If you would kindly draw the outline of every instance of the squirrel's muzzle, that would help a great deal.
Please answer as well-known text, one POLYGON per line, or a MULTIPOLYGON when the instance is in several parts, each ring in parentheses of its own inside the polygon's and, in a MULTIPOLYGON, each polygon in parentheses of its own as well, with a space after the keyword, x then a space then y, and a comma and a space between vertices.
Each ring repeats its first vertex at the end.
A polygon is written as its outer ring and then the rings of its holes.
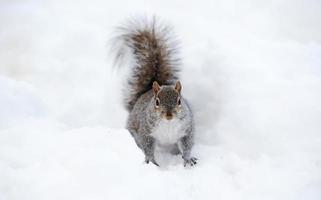
POLYGON ((165 116, 167 120, 171 120, 173 117, 173 113, 169 111, 167 111, 165 115, 165 116))

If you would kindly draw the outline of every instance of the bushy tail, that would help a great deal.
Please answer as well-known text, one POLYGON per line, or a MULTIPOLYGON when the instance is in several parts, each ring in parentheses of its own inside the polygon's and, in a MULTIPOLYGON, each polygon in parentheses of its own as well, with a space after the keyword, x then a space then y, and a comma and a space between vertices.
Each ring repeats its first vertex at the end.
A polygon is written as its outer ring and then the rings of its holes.
POLYGON ((128 111, 131 111, 137 100, 140 96, 151 89, 154 81, 156 81, 161 85, 165 85, 174 84, 178 77, 178 71, 179 59, 176 57, 177 53, 177 41, 175 41, 169 27, 160 24, 154 17, 152 20, 144 19, 138 19, 129 21, 123 26, 118 28, 118 34, 115 39, 115 50, 115 64, 121 65, 126 62, 123 61, 129 57, 125 55, 129 53, 133 59, 131 64, 131 74, 128 80, 128 85, 125 91, 126 95, 125 100, 125 105, 128 111))

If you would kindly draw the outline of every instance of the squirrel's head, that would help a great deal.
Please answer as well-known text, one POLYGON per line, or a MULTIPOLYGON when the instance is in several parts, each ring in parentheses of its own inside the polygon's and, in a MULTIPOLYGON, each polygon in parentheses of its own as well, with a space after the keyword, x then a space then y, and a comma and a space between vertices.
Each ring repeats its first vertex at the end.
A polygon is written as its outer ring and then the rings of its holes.
POLYGON ((181 110, 181 85, 180 80, 176 82, 175 86, 171 86, 167 85, 161 86, 155 81, 153 83, 153 91, 154 97, 153 99, 154 107, 157 113, 164 119, 170 120, 176 117, 177 117, 177 115, 181 110))

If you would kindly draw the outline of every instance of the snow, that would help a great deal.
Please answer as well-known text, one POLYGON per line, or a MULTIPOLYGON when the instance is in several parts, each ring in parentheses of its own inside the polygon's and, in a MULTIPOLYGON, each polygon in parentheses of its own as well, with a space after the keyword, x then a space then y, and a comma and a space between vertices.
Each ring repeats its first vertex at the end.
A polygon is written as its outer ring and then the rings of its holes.
POLYGON ((321 200, 321 17, 321 2, 316 0, 245 1, 225 0, 182 1, 174 0, 142 1, 97 1, 50 1, 5 1, 0 2, 0 200, 81 199, 268 199, 321 200), (162 167, 144 164, 144 157, 124 127, 127 115, 121 104, 122 83, 126 79, 121 72, 114 72, 108 50, 108 42, 113 33, 113 28, 130 16, 139 14, 157 15, 173 26, 181 42, 181 55, 183 59, 182 81, 182 92, 192 105, 196 122, 196 144, 192 154, 200 159, 196 167, 184 168, 180 158, 161 154, 164 163, 162 167))

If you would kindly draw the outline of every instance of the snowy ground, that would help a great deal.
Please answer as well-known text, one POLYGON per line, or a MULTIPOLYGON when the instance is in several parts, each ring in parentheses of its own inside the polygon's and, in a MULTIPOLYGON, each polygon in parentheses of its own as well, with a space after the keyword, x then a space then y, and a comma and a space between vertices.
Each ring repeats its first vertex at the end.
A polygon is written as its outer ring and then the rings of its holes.
POLYGON ((321 2, 317 0, 288 1, 284 0, 263 1, 237 0, 212 1, 174 1, 170 0, 146 1, 79 1, 1 0, 0 5, 0 200, 131 199, 253 199, 320 200, 321 194, 321 2), (150 165, 143 164, 144 157, 124 127, 126 113, 120 104, 122 75, 112 71, 107 46, 113 28, 129 16, 144 13, 148 15, 156 14, 172 25, 181 41, 184 68, 182 73, 183 93, 191 102, 195 115, 197 127, 197 137, 194 154, 201 160, 196 167, 185 169, 179 159, 165 157, 168 163, 160 168, 150 165))

